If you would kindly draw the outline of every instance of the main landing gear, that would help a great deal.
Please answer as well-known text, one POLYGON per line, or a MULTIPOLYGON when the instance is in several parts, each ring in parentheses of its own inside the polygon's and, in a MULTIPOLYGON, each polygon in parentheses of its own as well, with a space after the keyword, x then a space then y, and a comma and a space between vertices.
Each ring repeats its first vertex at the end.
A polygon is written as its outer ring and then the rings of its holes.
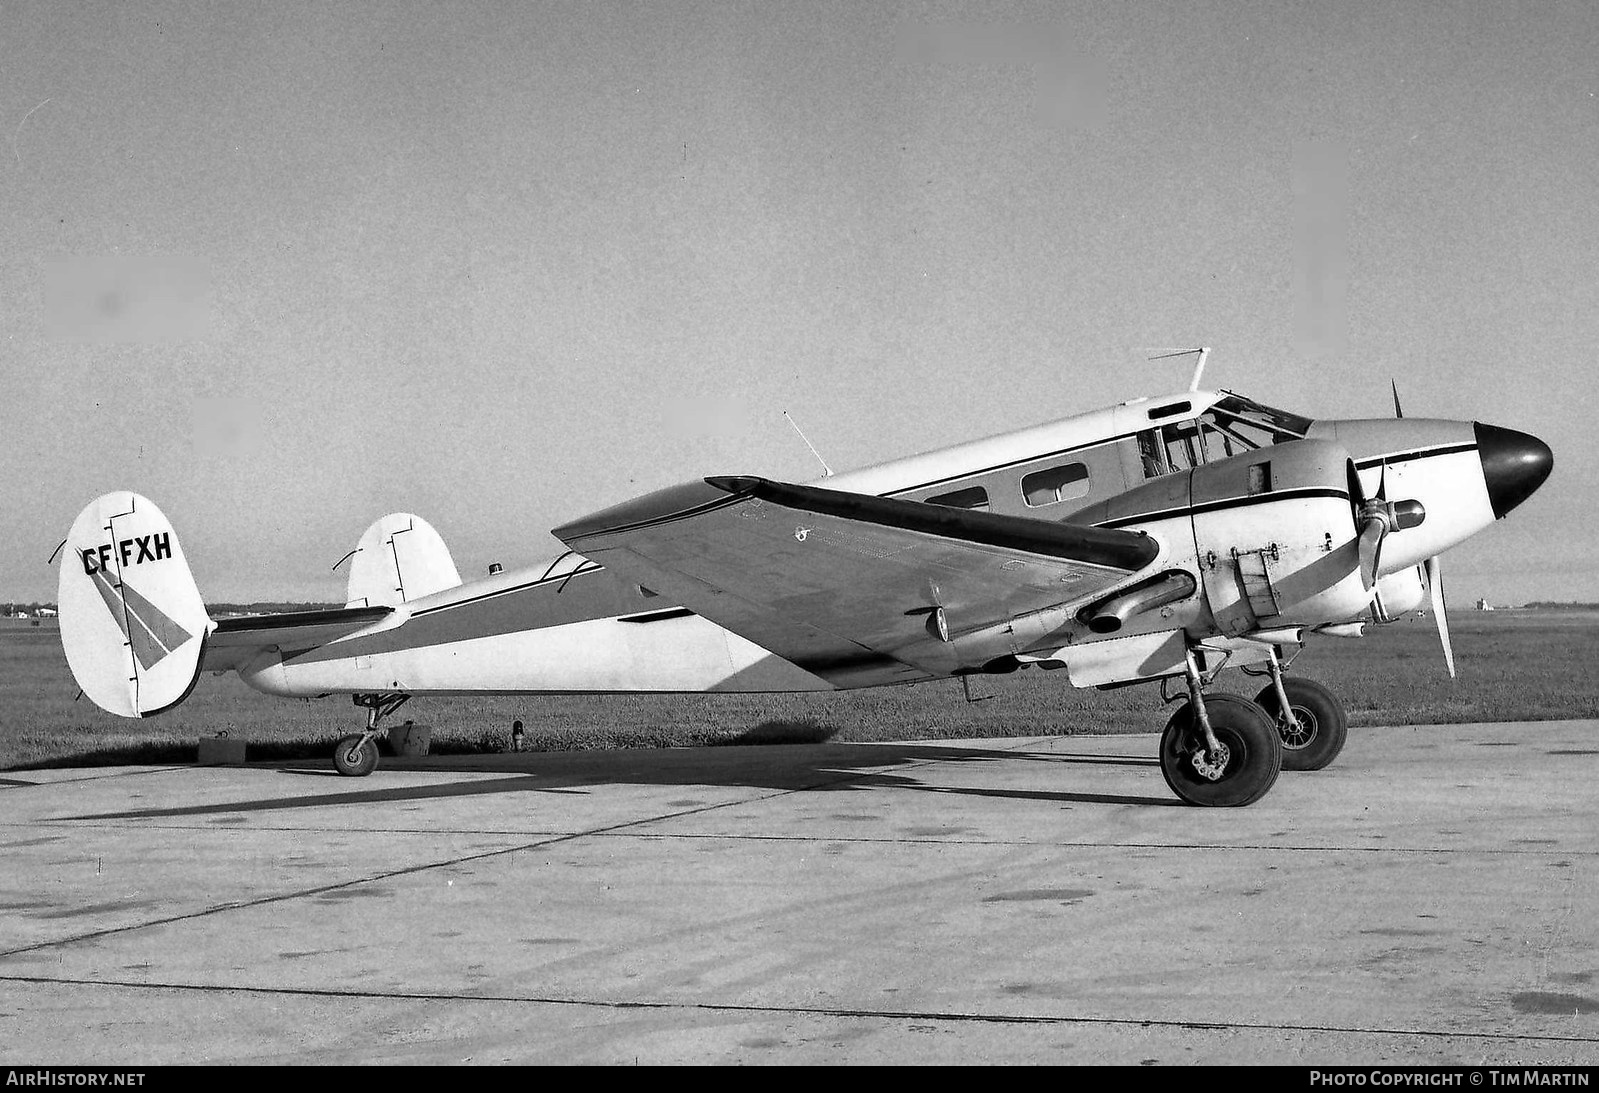
MULTIPOLYGON (((1339 755, 1347 739, 1347 715, 1341 703, 1326 687, 1312 680, 1286 677, 1278 650, 1273 646, 1266 670, 1272 681, 1258 693, 1255 701, 1275 723, 1283 748, 1282 768, 1297 771, 1310 771, 1324 769, 1339 755)), ((1260 669, 1241 668, 1248 674, 1262 674, 1260 669)))
POLYGON ((1339 755, 1347 739, 1347 715, 1341 703, 1326 687, 1312 680, 1286 677, 1280 651, 1273 645, 1265 669, 1241 668, 1247 673, 1272 677, 1253 701, 1234 694, 1203 692, 1218 670, 1202 674, 1192 650, 1186 653, 1185 668, 1188 697, 1169 720, 1160 742, 1160 763, 1167 783, 1178 796, 1188 803, 1211 806, 1240 806, 1254 803, 1271 788, 1280 769, 1306 771, 1323 769, 1339 755))
POLYGON ((386 736, 387 730, 378 727, 379 721, 395 712, 409 699, 410 695, 401 693, 362 693, 351 696, 355 705, 366 708, 368 712, 367 728, 364 732, 343 737, 334 750, 334 765, 341 775, 359 777, 370 774, 378 763, 377 739, 386 736))
POLYGON ((1230 807, 1249 805, 1262 797, 1273 786, 1283 763, 1283 749, 1273 722, 1259 705, 1242 697, 1224 693, 1203 694, 1203 681, 1192 650, 1186 652, 1185 671, 1190 697, 1170 718, 1160 740, 1160 767, 1169 786, 1182 800, 1195 805, 1230 807))

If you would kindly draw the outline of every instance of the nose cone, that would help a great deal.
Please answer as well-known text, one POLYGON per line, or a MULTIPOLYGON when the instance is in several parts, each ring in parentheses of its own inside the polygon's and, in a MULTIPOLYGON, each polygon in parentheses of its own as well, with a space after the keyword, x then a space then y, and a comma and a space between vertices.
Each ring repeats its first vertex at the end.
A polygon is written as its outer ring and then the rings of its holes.
POLYGON ((1484 477, 1495 517, 1502 518, 1539 488, 1551 473, 1553 461, 1552 451, 1544 442, 1528 434, 1480 423, 1473 423, 1484 477))

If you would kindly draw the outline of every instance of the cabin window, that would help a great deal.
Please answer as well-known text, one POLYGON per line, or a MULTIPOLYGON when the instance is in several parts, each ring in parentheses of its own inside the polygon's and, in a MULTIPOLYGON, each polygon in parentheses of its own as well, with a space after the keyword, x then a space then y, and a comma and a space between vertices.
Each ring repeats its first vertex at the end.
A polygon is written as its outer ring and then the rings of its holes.
POLYGON ((1085 496, 1089 492, 1090 478, 1089 469, 1083 462, 1074 463, 1035 472, 1024 476, 1021 481, 1021 486, 1027 505, 1035 507, 1048 505, 1085 496))
POLYGON ((981 487, 970 487, 959 490, 927 498, 925 503, 978 511, 989 511, 989 499, 986 490, 981 487))

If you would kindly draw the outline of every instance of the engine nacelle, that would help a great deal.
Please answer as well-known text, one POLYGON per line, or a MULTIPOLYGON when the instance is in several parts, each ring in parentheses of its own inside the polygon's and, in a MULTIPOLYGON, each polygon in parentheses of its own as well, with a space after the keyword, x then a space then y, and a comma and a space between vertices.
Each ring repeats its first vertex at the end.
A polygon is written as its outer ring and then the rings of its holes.
POLYGON ((1209 627, 1229 636, 1289 625, 1313 625, 1354 620, 1367 608, 1372 596, 1361 580, 1352 493, 1359 495, 1355 467, 1345 448, 1330 441, 1304 440, 1281 443, 1162 477, 1072 514, 1071 522, 1143 530, 1164 543, 1167 572, 1192 572, 1203 590, 1203 604, 1171 603, 1169 596, 1154 597, 1162 618, 1137 613, 1148 604, 1109 600, 1086 609, 1086 617, 1096 632, 1136 632, 1159 627, 1209 627))
POLYGON ((1191 504, 1200 573, 1211 612, 1221 633, 1233 635, 1281 625, 1308 625, 1352 619, 1364 609, 1371 598, 1360 577, 1357 533, 1351 499, 1356 470, 1346 450, 1333 442, 1306 440, 1279 444, 1196 468, 1192 473, 1191 504))
POLYGON ((1369 616, 1371 621, 1377 623, 1393 622, 1418 609, 1426 598, 1427 591, 1421 566, 1417 566, 1380 578, 1376 583, 1369 616))

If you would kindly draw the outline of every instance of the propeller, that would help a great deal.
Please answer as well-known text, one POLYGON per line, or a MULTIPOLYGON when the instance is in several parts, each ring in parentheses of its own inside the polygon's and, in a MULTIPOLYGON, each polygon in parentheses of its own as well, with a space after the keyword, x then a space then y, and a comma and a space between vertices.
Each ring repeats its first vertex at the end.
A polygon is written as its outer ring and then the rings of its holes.
MULTIPOLYGON (((1424 561, 1424 572, 1429 591, 1432 611, 1437 627, 1447 669, 1451 678, 1457 677, 1447 619, 1441 571, 1441 559, 1437 555, 1424 561)), ((1390 529, 1372 530, 1378 519, 1374 517, 1364 522, 1360 544, 1360 554, 1363 579, 1368 589, 1372 586, 1368 574, 1374 577, 1379 560, 1382 540, 1390 529), (1370 547, 1370 569, 1367 568, 1368 547, 1367 543, 1368 531, 1372 534, 1373 541, 1370 547)), ((1396 381, 1390 378, 1395 418, 1402 419, 1403 415, 1396 381)), ((1386 485, 1386 465, 1379 484, 1378 499, 1384 498, 1386 485)), ((1401 502, 1388 508, 1397 509, 1398 505, 1415 505, 1416 509, 1421 510, 1419 502, 1401 502)), ((1423 510, 1416 523, 1425 515, 1423 510)))
POLYGON ((1447 668, 1451 679, 1456 676, 1454 660, 1448 628, 1441 572, 1441 561, 1437 555, 1426 560, 1424 564, 1426 578, 1429 588, 1432 610, 1437 626, 1447 668))
POLYGON ((1421 502, 1413 499, 1394 502, 1386 501, 1386 465, 1381 471, 1375 498, 1360 500, 1356 513, 1356 522, 1360 529, 1358 552, 1363 587, 1368 590, 1375 585, 1380 564, 1382 547, 1388 534, 1417 526, 1425 520, 1426 512, 1421 502))

